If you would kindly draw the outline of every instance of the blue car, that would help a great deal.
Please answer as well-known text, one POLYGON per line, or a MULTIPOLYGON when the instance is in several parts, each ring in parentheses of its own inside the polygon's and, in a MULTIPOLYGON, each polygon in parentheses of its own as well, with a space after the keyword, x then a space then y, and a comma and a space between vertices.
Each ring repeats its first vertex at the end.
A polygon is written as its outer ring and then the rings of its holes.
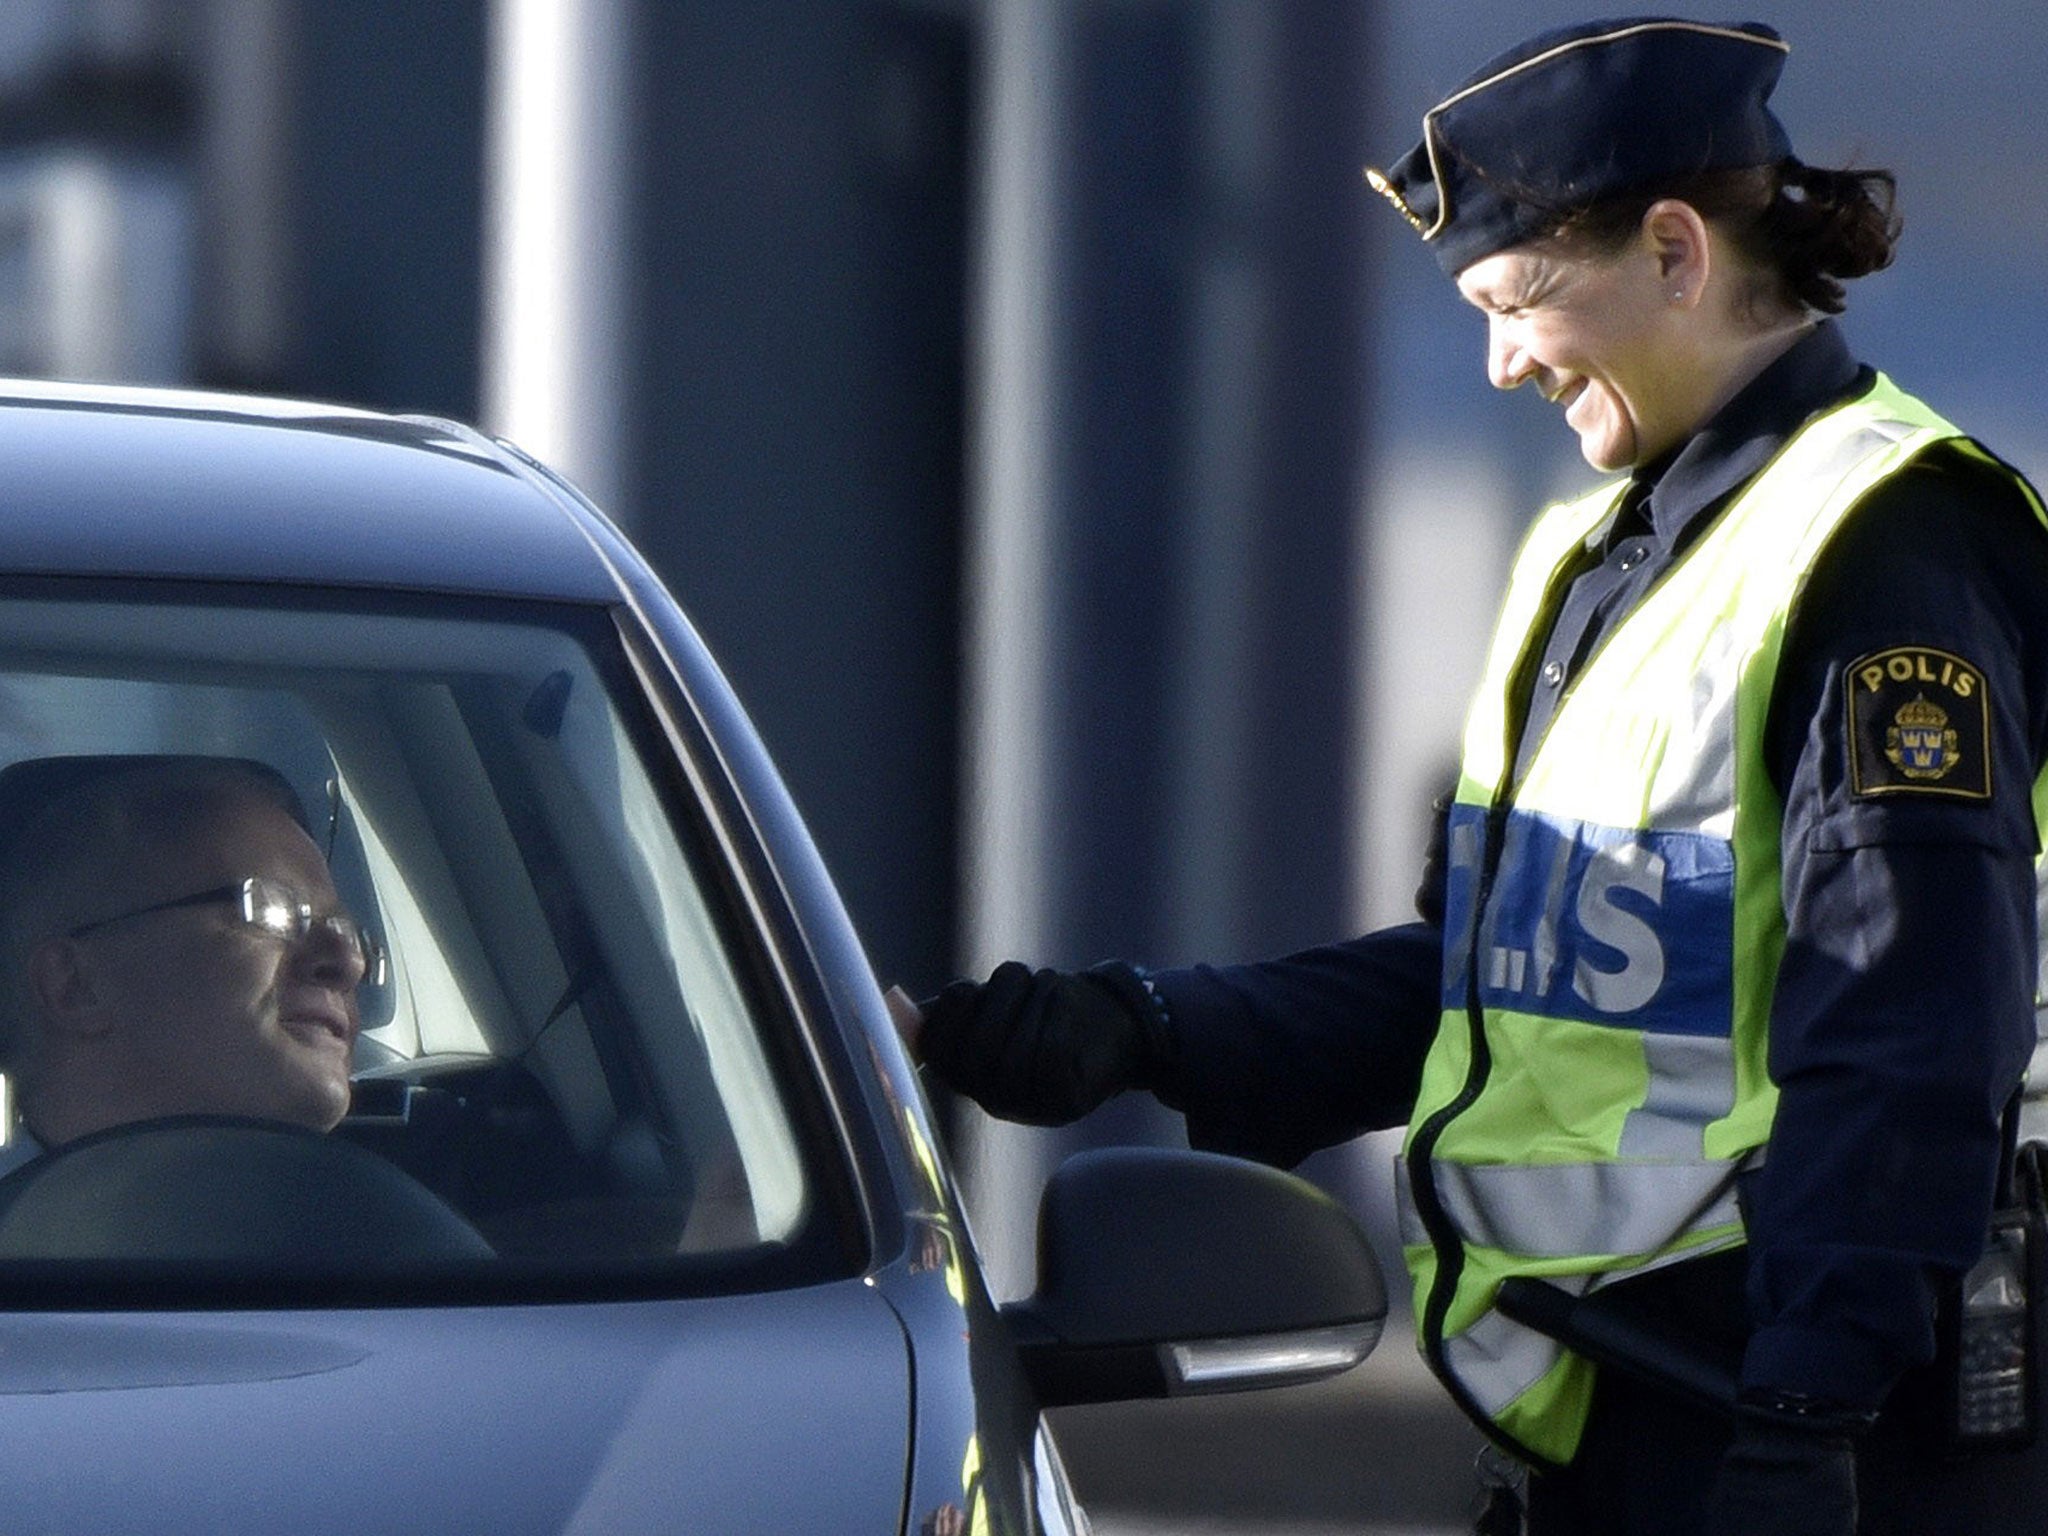
MULTIPOLYGON (((254 765, 288 786, 337 896, 316 905, 263 880, 181 893, 149 867, 121 872, 134 900, 59 935, 76 947, 151 923, 208 923, 342 945, 354 987, 339 1123, 314 1127, 200 1102, 59 1136, 34 1111, 41 1078, 18 1079, 0 1123, 0 1526, 20 1531, 531 1532, 1078 1532, 1086 1529, 1041 1414, 1054 1405, 1303 1382, 1356 1364, 1377 1339, 1386 1298, 1365 1239, 1333 1203, 1287 1174, 1181 1151, 1093 1151, 1059 1169, 1045 1195, 1038 1292, 1002 1308, 986 1292, 929 1110, 835 890, 743 713, 676 604, 612 524, 560 478, 516 449, 453 423, 278 401, 23 383, 0 385, 0 886, 17 902, 47 876, 52 798, 148 763, 254 765)), ((0 965, 20 972, 36 935, 7 930, 0 965)))

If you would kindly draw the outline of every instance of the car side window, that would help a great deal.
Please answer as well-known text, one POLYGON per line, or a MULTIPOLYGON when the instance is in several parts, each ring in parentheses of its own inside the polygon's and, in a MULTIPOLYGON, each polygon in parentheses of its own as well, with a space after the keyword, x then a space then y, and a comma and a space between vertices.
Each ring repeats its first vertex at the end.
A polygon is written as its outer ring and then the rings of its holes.
POLYGON ((192 1231, 258 1224, 285 1184, 255 1190, 228 1216, 186 1191, 151 1196, 187 1235, 143 1215, 70 1252, 62 1213, 125 1174, 71 1171, 128 1157, 162 1167, 203 1128, 275 1120, 282 1180, 355 1179, 360 1155, 397 1174, 478 1241, 421 1249, 420 1284, 460 1272, 508 1294, 582 1279, 728 1287, 753 1264, 765 1283, 789 1283, 845 1264, 828 1204, 834 1151, 812 1133, 786 1006, 762 980, 758 926, 668 751, 602 612, 420 604, 285 610, 204 602, 146 603, 127 593, 91 602, 0 596, 0 860, 50 846, 37 867, 0 876, 0 957, 11 1020, 0 1049, 10 1086, 0 1193, 0 1285, 8 1262, 248 1262, 259 1270, 334 1278, 362 1258, 296 1228, 288 1244, 209 1249, 192 1231), (180 971, 216 944, 275 983, 278 1039, 234 1047, 180 971), (152 1092, 95 1098, 78 1086, 85 1029, 156 1031, 152 1092), (80 1023, 34 978, 60 964, 88 973, 152 964, 161 982, 80 1023), (222 807, 241 791, 207 789, 225 764, 254 764, 289 787, 296 827, 255 840, 222 807), (306 1097, 262 1096, 265 1072, 284 1078, 348 1033, 346 1112, 326 1125, 306 1097), (252 909, 245 875, 297 912, 252 909), (204 793, 189 812, 157 803, 196 782, 204 793), (121 845, 101 860, 87 845, 104 834, 121 845), (168 1053, 180 1029, 204 1044, 168 1053))

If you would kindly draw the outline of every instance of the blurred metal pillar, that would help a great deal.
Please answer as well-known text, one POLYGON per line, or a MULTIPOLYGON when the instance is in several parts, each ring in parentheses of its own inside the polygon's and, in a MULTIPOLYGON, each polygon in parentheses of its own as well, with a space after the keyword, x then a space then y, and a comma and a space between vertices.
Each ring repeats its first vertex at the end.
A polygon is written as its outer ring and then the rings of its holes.
POLYGON ((471 0, 203 0, 206 78, 208 308, 198 344, 199 376, 205 383, 476 419, 477 413, 478 287, 484 94, 484 7, 471 0))
POLYGON ((964 963, 978 971, 1009 955, 1044 953, 1051 945, 1052 754, 1048 751, 1055 627, 1052 567, 1062 433, 1060 345, 1066 322, 1059 270, 1071 195, 1062 128, 1067 115, 1065 20, 1072 0, 993 0, 986 11, 980 141, 983 147, 973 238, 976 281, 971 303, 973 421, 963 623, 968 660, 962 730, 968 831, 962 845, 964 963))
MULTIPOLYGON (((1115 954, 1163 964, 1256 957, 1340 935, 1350 887, 1346 748, 1352 734, 1352 586, 1365 419, 1363 197, 1367 6, 1348 0, 1259 5, 1233 0, 991 0, 979 227, 978 392, 970 631, 966 964, 977 971, 1003 955, 1068 966, 1115 954)), ((1049 1162, 1078 1142, 1170 1136, 1171 1120, 1134 1099, 1058 1137, 966 1117, 960 1131, 982 1244, 1006 1293, 1029 1288, 1031 1207, 1049 1162)))
POLYGON ((622 348, 629 166, 626 160, 628 13, 627 0, 493 0, 489 25, 482 410, 484 424, 559 468, 623 522, 629 514, 619 503, 626 446, 621 440, 627 386, 622 348))
POLYGON ((0 18, 0 370, 87 379, 171 382, 189 369, 195 271, 194 82, 186 55, 185 9, 166 0, 134 0, 121 6, 68 4, 55 0, 16 0, 0 18))
POLYGON ((294 360, 297 337, 294 285, 300 277, 292 247, 292 50, 296 32, 296 0, 210 0, 200 12, 197 55, 204 78, 199 138, 201 233, 203 250, 198 371, 211 383, 278 388, 294 360))
MULTIPOLYGON (((972 236, 970 492, 964 566, 965 672, 961 705, 965 828, 961 849, 963 968, 978 976, 1008 956, 1043 957, 1054 950, 1055 733, 1065 728, 1053 701, 1059 616, 1052 568, 1063 472, 1065 295, 1061 267, 1070 212, 1068 34, 1072 0, 993 0, 985 9, 979 143, 982 149, 972 236)), ((1023 1295, 1032 1289, 1037 1194, 1064 1141, 1057 1134, 997 1122, 962 1102, 953 1116, 953 1138, 988 1275, 999 1296, 1023 1295)))

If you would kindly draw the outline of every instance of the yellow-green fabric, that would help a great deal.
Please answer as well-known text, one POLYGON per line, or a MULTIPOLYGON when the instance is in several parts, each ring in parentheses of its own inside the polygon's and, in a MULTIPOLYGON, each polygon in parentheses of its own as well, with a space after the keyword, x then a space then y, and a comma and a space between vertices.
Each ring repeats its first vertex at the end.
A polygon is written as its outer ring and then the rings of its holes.
POLYGON ((1425 1351, 1463 1399, 1531 1458, 1562 1464, 1575 1452, 1591 1390, 1591 1366, 1493 1309, 1500 1281, 1519 1274, 1545 1278, 1575 1293, 1742 1241, 1735 1178, 1767 1140, 1777 1098, 1765 1068, 1766 1025, 1785 932, 1779 866, 1781 808, 1765 771, 1761 739, 1788 614, 1822 546, 1872 488, 1938 443, 1981 454, 1949 423, 1881 377, 1868 393, 1814 418, 1758 473, 1607 639, 1573 681, 1518 784, 1511 786, 1522 670, 1540 647, 1577 556, 1615 513, 1623 487, 1615 484, 1545 512, 1524 542, 1468 727, 1450 829, 1443 1020, 1427 1062, 1403 1160, 1404 1239, 1425 1351))

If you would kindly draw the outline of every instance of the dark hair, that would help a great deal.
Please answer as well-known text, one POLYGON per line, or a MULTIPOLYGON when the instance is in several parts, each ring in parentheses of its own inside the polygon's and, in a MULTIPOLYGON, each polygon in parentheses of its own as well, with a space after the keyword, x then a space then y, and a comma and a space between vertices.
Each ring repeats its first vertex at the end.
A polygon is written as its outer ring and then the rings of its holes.
POLYGON ((9 832, 0 852, 0 1071, 21 1074, 24 1018, 19 1014, 26 955, 45 934, 37 924, 78 922, 93 914, 77 904, 120 882, 159 851, 209 834, 215 819, 253 803, 272 805, 304 829, 307 818, 295 789, 276 771, 254 760, 200 756, 139 756, 33 759, 0 771, 0 822, 9 832))
POLYGON ((1685 202, 1724 231, 1761 272, 1776 277, 1776 292, 1756 296, 1831 315, 1845 308, 1844 282, 1888 267, 1902 226, 1895 209, 1896 178, 1885 170, 1833 170, 1807 166, 1795 159, 1760 168, 1704 172, 1560 215, 1549 237, 1609 252, 1619 251, 1637 233, 1650 206, 1666 198, 1685 202))

